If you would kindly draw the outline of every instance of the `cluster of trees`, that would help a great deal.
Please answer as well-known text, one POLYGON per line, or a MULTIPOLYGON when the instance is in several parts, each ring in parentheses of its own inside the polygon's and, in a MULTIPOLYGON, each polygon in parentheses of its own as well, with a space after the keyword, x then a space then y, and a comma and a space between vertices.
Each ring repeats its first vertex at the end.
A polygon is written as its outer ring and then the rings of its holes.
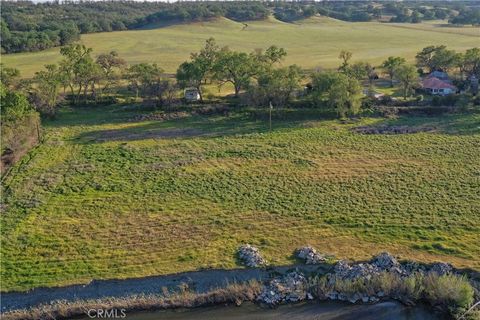
POLYGON ((0 97, 2 102, 1 115, 2 122, 11 122, 23 118, 33 112, 34 110, 28 100, 27 96, 17 89, 19 85, 18 83, 20 75, 19 71, 17 69, 5 67, 1 65, 0 97))
POLYGON ((265 96, 283 96, 287 101, 295 88, 288 90, 284 88, 281 89, 290 91, 276 95, 268 89, 272 87, 271 83, 275 81, 279 82, 286 81, 289 77, 298 80, 300 77, 299 67, 293 66, 286 68, 275 68, 275 65, 279 63, 286 55, 286 51, 273 45, 264 51, 260 50, 255 50, 249 54, 244 52, 234 51, 227 47, 220 48, 216 43, 214 39, 211 38, 206 41, 205 47, 197 53, 192 53, 190 61, 186 61, 180 65, 177 71, 176 76, 178 82, 181 87, 193 87, 197 89, 200 94, 200 99, 203 100, 203 86, 208 83, 216 82, 220 86, 229 83, 233 86, 235 95, 237 98, 242 90, 255 90, 257 99, 259 99, 260 93, 265 96))
POLYGON ((427 6, 423 3, 410 3, 393 2, 385 4, 382 11, 385 14, 394 16, 390 20, 390 22, 403 23, 419 23, 425 20, 433 20, 437 19, 444 20, 455 15, 455 10, 450 3, 437 2, 427 6))
POLYGON ((466 25, 480 25, 480 8, 462 8, 459 12, 459 14, 453 17, 449 20, 449 23, 455 24, 466 25))
POLYGON ((393 16, 390 21, 391 22, 418 23, 424 20, 448 20, 448 22, 452 24, 469 25, 480 25, 480 9, 475 1, 466 1, 425 1, 417 2, 413 1, 393 2, 389 2, 384 4, 381 9, 383 14, 393 16))
POLYGON ((422 1, 380 2, 379 1, 341 1, 303 2, 270 2, 266 4, 274 14, 277 19, 284 21, 292 21, 309 17, 315 14, 319 14, 341 20, 354 22, 369 21, 373 19, 380 19, 384 16, 392 16, 391 22, 396 22, 417 23, 424 20, 449 19, 449 23, 456 24, 467 24, 478 25, 479 13, 480 10, 474 1, 422 1))
POLYGON ((28 51, 34 51, 56 46, 68 44, 78 39, 81 33, 88 33, 106 31, 124 30, 135 24, 138 19, 168 6, 164 3, 150 2, 113 1, 59 3, 55 2, 35 3, 27 1, 2 1, 1 19, 2 33, 2 51, 6 53, 28 51))
POLYGON ((429 46, 422 49, 416 56, 416 66, 418 67, 421 74, 426 73, 430 73, 434 71, 441 71, 448 72, 454 70, 458 70, 462 78, 467 78, 473 75, 480 79, 480 48, 473 48, 469 49, 464 53, 459 53, 453 50, 449 50, 446 46, 441 45, 439 46, 429 46))
POLYGON ((162 23, 176 21, 203 21, 218 17, 225 17, 237 21, 259 20, 264 19, 268 16, 269 12, 262 2, 252 2, 230 1, 228 2, 193 2, 187 3, 183 2, 173 3, 163 10, 154 13, 138 20, 134 27, 141 27, 149 24, 162 23))
POLYGON ((340 1, 338 2, 320 2, 317 6, 317 12, 322 15, 328 16, 333 18, 346 21, 359 22, 363 22, 372 20, 374 18, 380 18, 379 14, 369 2, 340 1))
MULTIPOLYGON (((60 99, 64 97, 68 98, 69 102, 74 105, 93 103, 102 103, 110 101, 112 97, 121 90, 124 83, 128 83, 128 87, 137 99, 142 98, 144 104, 151 104, 156 106, 171 102, 178 92, 178 88, 174 80, 166 74, 157 64, 145 63, 134 64, 129 66, 115 51, 104 53, 94 57, 92 49, 80 44, 72 44, 59 49, 63 59, 57 64, 45 65, 44 69, 35 73, 32 79, 20 79, 18 70, 2 66, 2 83, 16 93, 24 97, 29 104, 42 114, 50 117, 54 116, 60 99)), ((7 109, 3 108, 2 112, 7 109)))

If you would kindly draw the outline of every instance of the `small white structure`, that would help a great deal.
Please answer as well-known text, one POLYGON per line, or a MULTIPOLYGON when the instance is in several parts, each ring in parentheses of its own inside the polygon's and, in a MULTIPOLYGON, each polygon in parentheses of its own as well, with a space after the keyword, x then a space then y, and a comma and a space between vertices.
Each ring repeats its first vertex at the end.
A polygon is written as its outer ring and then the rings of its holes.
POLYGON ((186 88, 184 92, 184 97, 186 101, 190 101, 191 102, 200 100, 200 95, 199 91, 195 88, 186 88))

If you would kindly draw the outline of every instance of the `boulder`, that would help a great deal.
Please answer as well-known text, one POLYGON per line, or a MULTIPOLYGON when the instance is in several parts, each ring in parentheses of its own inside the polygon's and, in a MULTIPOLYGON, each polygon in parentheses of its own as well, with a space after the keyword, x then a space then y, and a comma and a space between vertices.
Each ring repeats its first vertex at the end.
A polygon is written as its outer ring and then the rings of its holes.
POLYGON ((396 258, 387 252, 383 252, 373 258, 370 263, 379 268, 380 270, 385 271, 390 271, 391 269, 398 268, 400 265, 396 258))
POLYGON ((255 247, 248 244, 244 245, 242 245, 238 250, 238 255, 243 264, 249 267, 258 267, 266 265, 267 262, 261 255, 258 248, 255 247))
POLYGON ((326 261, 326 260, 325 256, 317 252, 316 249, 310 246, 305 246, 298 249, 297 250, 297 257, 300 259, 305 260, 305 263, 309 265, 314 264, 318 264, 326 261))

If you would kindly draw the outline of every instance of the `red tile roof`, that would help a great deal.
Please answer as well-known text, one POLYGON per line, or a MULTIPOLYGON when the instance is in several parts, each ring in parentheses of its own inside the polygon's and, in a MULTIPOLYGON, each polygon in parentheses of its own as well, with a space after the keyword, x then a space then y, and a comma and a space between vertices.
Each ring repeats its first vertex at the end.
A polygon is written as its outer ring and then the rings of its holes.
POLYGON ((427 77, 429 78, 425 78, 422 82, 422 86, 423 88, 434 89, 445 89, 450 88, 448 89, 456 90, 457 88, 453 85, 439 79, 435 77, 427 77))

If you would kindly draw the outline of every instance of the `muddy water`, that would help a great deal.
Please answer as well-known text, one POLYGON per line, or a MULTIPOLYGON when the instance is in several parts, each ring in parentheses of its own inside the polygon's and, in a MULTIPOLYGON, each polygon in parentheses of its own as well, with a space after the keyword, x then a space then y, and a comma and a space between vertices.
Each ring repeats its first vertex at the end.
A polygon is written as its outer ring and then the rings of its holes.
POLYGON ((274 309, 264 308, 250 303, 246 303, 239 307, 233 306, 223 306, 199 308, 187 310, 165 311, 127 313, 126 319, 133 320, 161 320, 165 319, 178 320, 291 320, 431 320, 446 319, 425 306, 408 307, 396 302, 385 302, 372 305, 354 305, 335 302, 323 302, 321 303, 307 303, 291 305, 285 305, 274 309))

